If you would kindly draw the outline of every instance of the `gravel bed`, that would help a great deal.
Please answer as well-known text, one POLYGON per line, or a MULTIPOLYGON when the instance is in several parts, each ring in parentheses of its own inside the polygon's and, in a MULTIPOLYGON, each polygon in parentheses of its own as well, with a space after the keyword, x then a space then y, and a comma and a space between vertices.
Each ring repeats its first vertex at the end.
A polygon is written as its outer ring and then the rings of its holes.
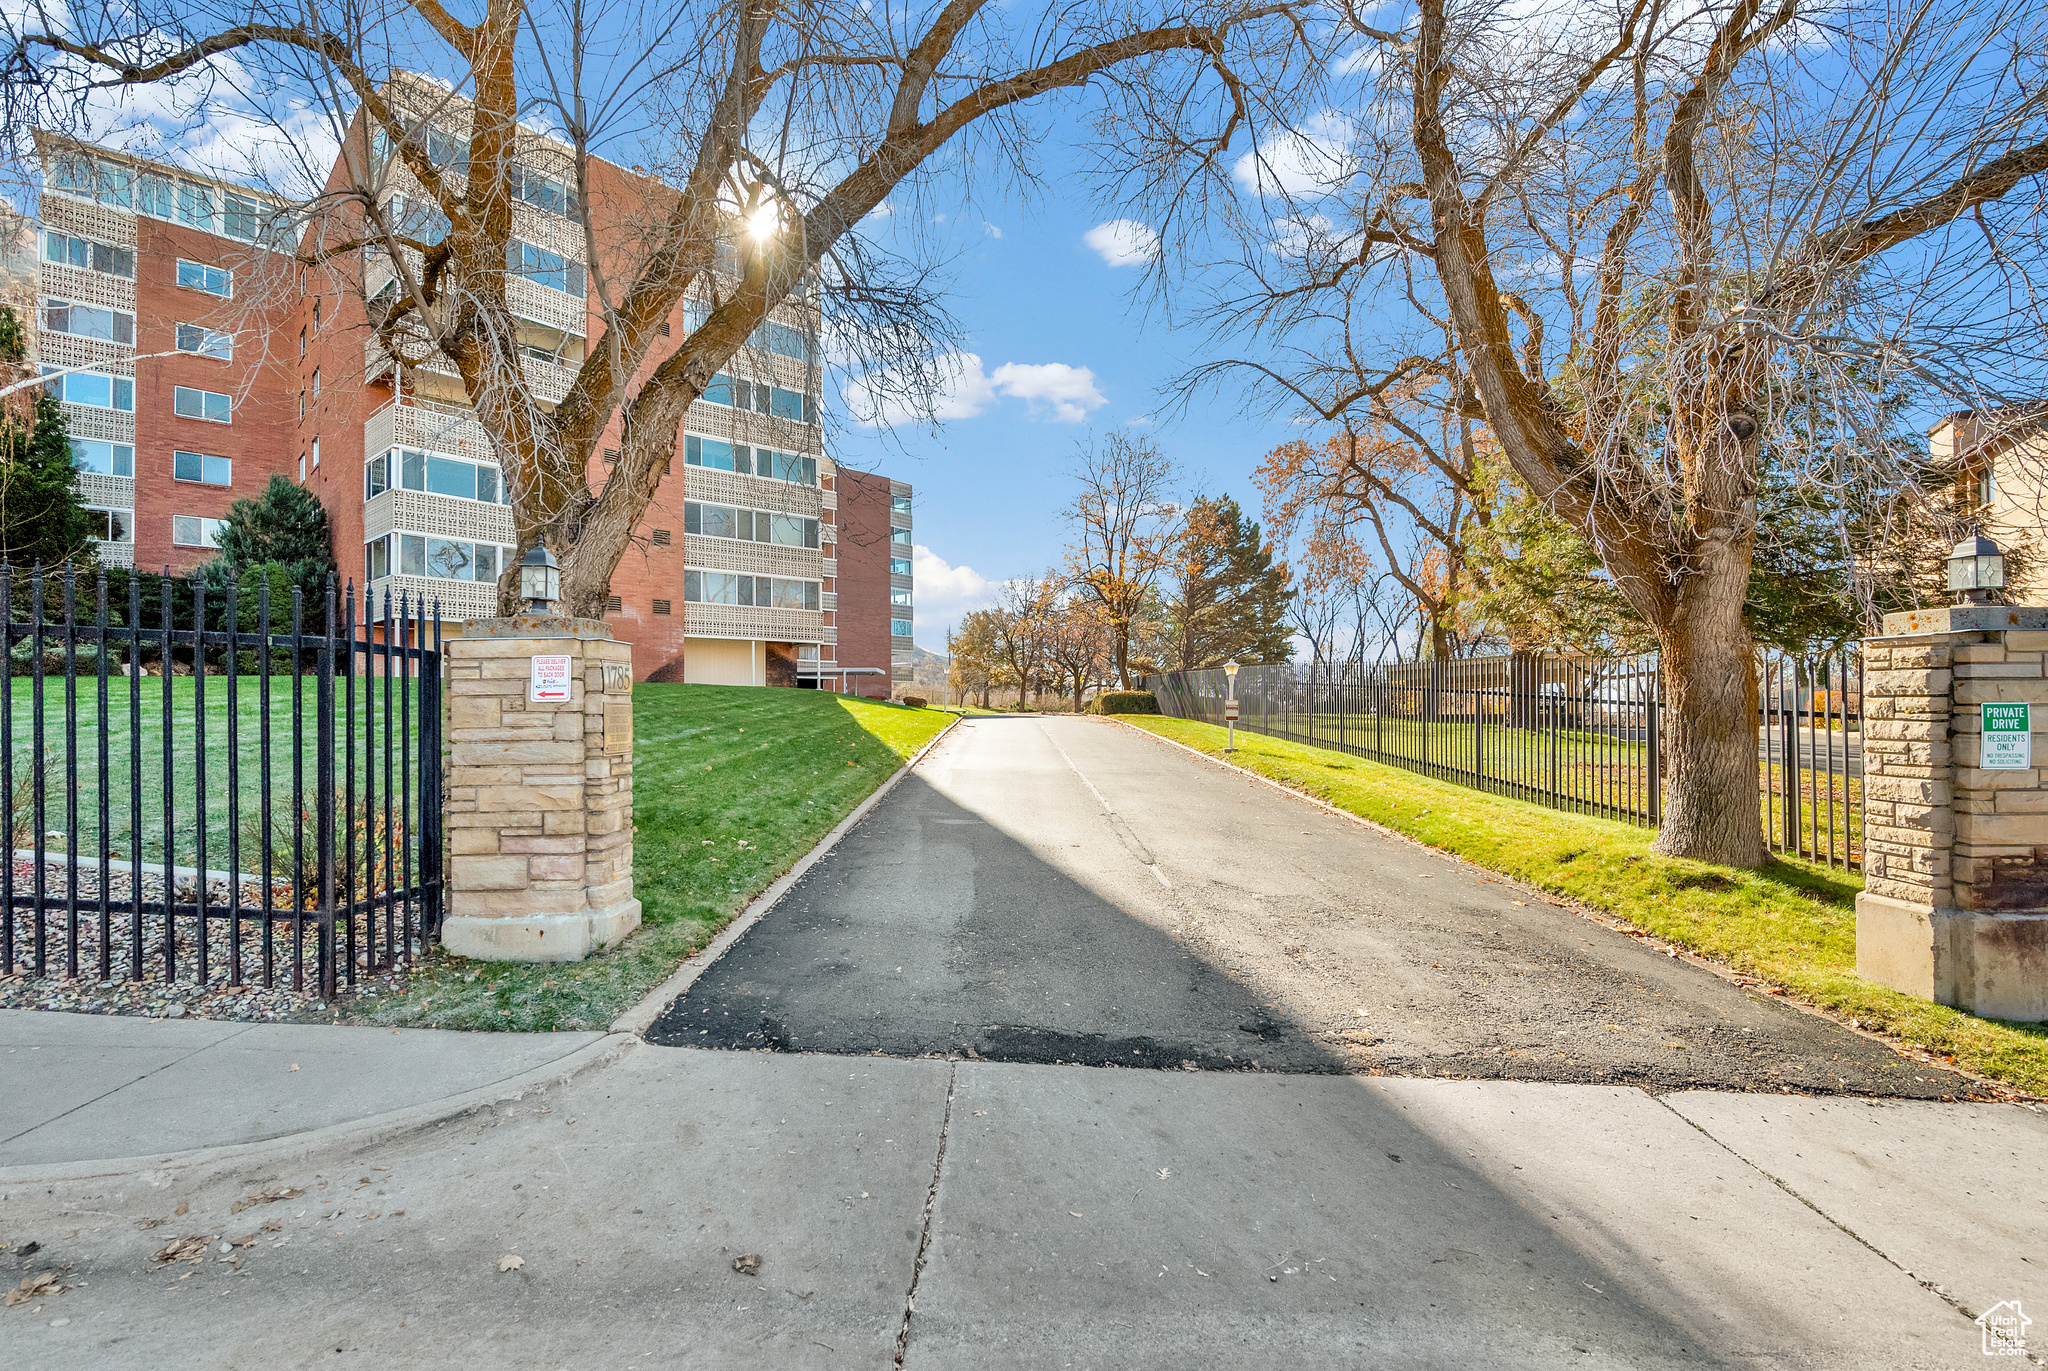
MULTIPOLYGON (((230 920, 208 917, 208 978, 203 985, 197 979, 198 920, 188 915, 175 920, 176 978, 164 978, 164 919, 149 909, 143 915, 143 980, 127 981, 131 914, 117 909, 108 915, 113 981, 98 980, 100 936, 97 868, 79 869, 78 978, 63 975, 68 962, 66 896, 67 866, 46 865, 46 902, 43 916, 47 975, 33 975, 34 913, 25 907, 10 911, 14 927, 15 974, 0 976, 0 1007, 155 1017, 259 1021, 332 1021, 342 1001, 404 993, 405 973, 369 970, 366 954, 358 953, 356 986, 342 988, 334 1001, 325 1000, 311 984, 316 974, 316 932, 309 922, 303 934, 305 991, 292 991, 291 925, 276 924, 273 934, 276 988, 262 987, 262 918, 242 919, 242 986, 230 984, 230 920)), ((162 898, 164 877, 147 871, 140 876, 144 905, 162 898)), ((33 888, 34 861, 16 859, 14 877, 17 896, 33 888)), ((128 899, 134 876, 113 871, 107 892, 112 900, 128 899)), ((208 902, 223 908, 229 900, 229 881, 218 875, 208 885, 208 902)), ((243 905, 261 907, 261 883, 242 882, 243 905)), ((184 876, 177 894, 182 902, 196 901, 196 879, 184 876)), ((273 895, 280 908, 290 905, 288 885, 273 895)))

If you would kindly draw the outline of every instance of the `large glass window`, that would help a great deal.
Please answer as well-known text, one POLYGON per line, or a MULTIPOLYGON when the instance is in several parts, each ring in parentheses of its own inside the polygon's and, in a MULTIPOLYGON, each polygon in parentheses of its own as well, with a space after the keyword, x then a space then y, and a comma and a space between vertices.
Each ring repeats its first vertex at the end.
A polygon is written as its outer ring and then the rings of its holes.
POLYGON ((232 484, 232 460, 227 457, 179 451, 173 453, 173 479, 227 487, 232 484))
POLYGON ((132 542, 132 510, 94 507, 84 509, 88 519, 88 536, 101 541, 124 543, 132 542))
POLYGON ((44 261, 105 273, 127 279, 134 278, 134 253, 132 249, 114 246, 50 231, 44 231, 44 261))
POLYGON ((693 501, 685 501, 685 532, 701 536, 725 538, 816 549, 819 545, 819 521, 781 513, 732 507, 693 501))
POLYGON ((398 569, 401 573, 475 582, 494 582, 514 550, 497 545, 413 534, 395 535, 399 545, 398 569))
MULTIPOLYGON (((49 377, 44 383, 46 392, 63 403, 133 412, 134 407, 134 384, 132 378, 89 372, 70 372, 49 377)), ((58 369, 46 367, 42 369, 46 375, 58 369)))
POLYGON ((908 558, 898 558, 892 557, 890 563, 890 570, 892 575, 898 575, 909 576, 913 574, 913 567, 912 560, 908 558))
POLYGON ((514 238, 507 243, 507 269, 543 286, 583 299, 586 291, 585 270, 582 264, 570 261, 557 254, 514 238))
POLYGON ((167 220, 174 218, 176 197, 175 184, 169 177, 144 172, 138 179, 138 212, 167 220))
POLYGON ((176 326, 175 345, 178 350, 232 362, 234 339, 233 333, 210 329, 196 324, 181 323, 176 326))
POLYGON ((819 582, 787 578, 757 576, 711 571, 686 570, 684 599, 689 602, 814 611, 819 610, 819 582))
POLYGON ((908 589, 892 589, 890 596, 890 601, 893 606, 911 607, 913 603, 913 592, 908 589))
POLYGON ((48 331, 128 345, 134 344, 134 317, 132 313, 77 304, 55 299, 45 299, 42 306, 42 328, 48 331))
POLYGON ((912 533, 910 529, 901 527, 891 527, 891 543, 908 544, 912 542, 912 533))
POLYGON ((191 516, 173 515, 172 543, 178 546, 205 547, 217 547, 219 534, 225 523, 220 519, 191 516))
POLYGON ((892 618, 891 625, 892 636, 901 637, 912 637, 914 630, 914 625, 912 619, 892 618))
POLYGON ((369 460, 366 466, 365 498, 372 498, 395 485, 405 489, 490 503, 511 503, 496 465, 473 463, 462 459, 408 449, 392 449, 369 460))
POLYGON ((199 290, 225 298, 232 295, 232 275, 227 269, 180 259, 177 263, 177 284, 181 287, 199 290))
POLYGON ((132 478, 134 474, 134 449, 132 445, 90 439, 70 438, 69 445, 74 465, 80 471, 119 477, 132 478))
POLYGON ((181 386, 174 386, 174 412, 180 416, 222 423, 231 422, 233 401, 231 395, 181 386))
POLYGON ((393 196, 387 207, 394 231, 400 236, 430 245, 441 243, 450 230, 448 218, 432 203, 415 197, 393 196))
POLYGON ((708 403, 745 409, 801 423, 814 423, 816 416, 816 402, 801 393, 721 374, 715 376, 701 398, 708 403))
POLYGON ((181 181, 178 186, 177 216, 178 222, 209 232, 218 231, 216 197, 211 187, 181 181))
POLYGON ((508 168, 508 182, 513 195, 523 202, 555 215, 572 216, 577 212, 578 198, 574 189, 563 180, 545 175, 514 161, 508 168))
POLYGON ((54 158, 47 177, 50 188, 66 191, 78 197, 127 208, 134 207, 135 172, 129 167, 77 154, 64 154, 54 158))
POLYGON ((252 242, 258 238, 263 212, 262 205, 248 197, 229 192, 224 195, 223 232, 226 236, 252 242))
POLYGON ((891 507, 892 513, 906 515, 911 514, 911 498, 907 496, 891 496, 891 507))

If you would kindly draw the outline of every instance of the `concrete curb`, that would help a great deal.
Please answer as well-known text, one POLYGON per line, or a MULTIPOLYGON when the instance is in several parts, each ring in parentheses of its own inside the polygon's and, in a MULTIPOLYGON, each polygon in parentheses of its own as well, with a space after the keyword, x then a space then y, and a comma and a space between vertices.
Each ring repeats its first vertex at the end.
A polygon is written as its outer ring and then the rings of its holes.
POLYGON ((0 1200, 9 1189, 27 1185, 89 1182, 152 1172, 151 1185, 168 1184, 170 1172, 179 1172, 178 1181, 196 1183, 212 1173, 273 1169, 317 1152, 363 1147, 523 1097, 526 1093, 557 1086, 609 1064, 641 1046, 640 1040, 627 1034, 609 1034, 551 1062, 494 1083, 454 1095, 355 1120, 250 1143, 202 1147, 173 1153, 47 1165, 31 1164, 0 1168, 0 1200))
POLYGON ((689 958, 676 972, 611 1024, 610 1033, 643 1035, 666 1005, 680 995, 754 925, 823 857, 860 822, 962 721, 958 715, 822 838, 819 843, 762 893, 698 953, 689 958))

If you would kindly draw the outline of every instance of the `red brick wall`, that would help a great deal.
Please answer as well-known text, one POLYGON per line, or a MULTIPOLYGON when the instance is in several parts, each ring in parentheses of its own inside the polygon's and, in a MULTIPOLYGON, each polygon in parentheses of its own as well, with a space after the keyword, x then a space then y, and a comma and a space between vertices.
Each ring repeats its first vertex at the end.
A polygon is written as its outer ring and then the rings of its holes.
POLYGON ((136 406, 136 565, 186 574, 215 555, 208 549, 172 546, 170 521, 175 514, 220 519, 236 499, 258 496, 273 473, 295 471, 290 446, 295 399, 279 336, 294 304, 262 278, 277 265, 242 243, 146 217, 138 217, 136 354, 136 406), (148 356, 174 350, 176 326, 182 321, 236 333, 232 362, 196 355, 148 356), (224 487, 174 480, 173 453, 182 450, 232 459, 232 486, 224 487), (231 424, 177 416, 173 389, 180 385, 234 396, 231 424), (237 299, 227 300, 175 284, 179 258, 232 269, 237 299))
POLYGON ((858 472, 842 466, 838 470, 838 576, 837 589, 838 663, 843 667, 877 667, 885 674, 847 677, 850 692, 884 700, 892 694, 889 585, 890 535, 890 482, 886 477, 858 472))

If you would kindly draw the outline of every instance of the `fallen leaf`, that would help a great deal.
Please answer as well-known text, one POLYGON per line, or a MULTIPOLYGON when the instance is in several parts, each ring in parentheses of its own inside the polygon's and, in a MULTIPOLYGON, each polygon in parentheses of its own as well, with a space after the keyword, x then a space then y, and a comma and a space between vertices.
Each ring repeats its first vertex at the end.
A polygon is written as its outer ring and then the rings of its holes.
POLYGON ((246 1248, 254 1245, 257 1240, 257 1233, 253 1231, 245 1235, 230 1239, 230 1245, 237 1248, 246 1248))
POLYGON ((282 1225, 279 1221, 273 1220, 268 1220, 261 1225, 259 1231, 269 1233, 273 1233, 282 1231, 282 1225))
POLYGON ((1080 1218, 1084 1217, 1083 1213, 1076 1211, 1068 1211, 1071 1217, 1080 1218))
POLYGON ((499 1272, 507 1272, 517 1270, 523 1267, 524 1263, 522 1256, 514 1254, 508 1254, 501 1257, 496 1264, 499 1272))
POLYGON ((182 1201, 176 1207, 174 1213, 178 1216, 183 1216, 189 1212, 189 1203, 182 1201))
POLYGON ((1173 1174, 1170 1168, 1160 1168, 1157 1173, 1159 1178, 1163 1179, 1170 1178, 1173 1174))
POLYGON ((46 1271, 36 1275, 22 1278, 17 1290, 7 1292, 1 1304, 8 1307, 60 1294, 67 1288, 59 1282, 56 1271, 46 1271))
POLYGON ((304 1194, 301 1188, 281 1186, 255 1193, 237 1200, 231 1206, 231 1214, 238 1213, 255 1206, 298 1197, 304 1194))
POLYGON ((213 1240, 209 1235, 183 1235, 171 1241, 151 1254, 153 1260, 165 1264, 188 1260, 197 1263, 203 1260, 213 1240))
POLYGON ((301 1069, 298 1063, 293 1063, 288 1067, 288 1072, 297 1072, 301 1069))
POLYGON ((732 1269, 737 1273, 749 1275, 757 1275, 762 1263, 762 1257, 758 1254, 746 1254, 734 1258, 732 1262, 732 1269))

